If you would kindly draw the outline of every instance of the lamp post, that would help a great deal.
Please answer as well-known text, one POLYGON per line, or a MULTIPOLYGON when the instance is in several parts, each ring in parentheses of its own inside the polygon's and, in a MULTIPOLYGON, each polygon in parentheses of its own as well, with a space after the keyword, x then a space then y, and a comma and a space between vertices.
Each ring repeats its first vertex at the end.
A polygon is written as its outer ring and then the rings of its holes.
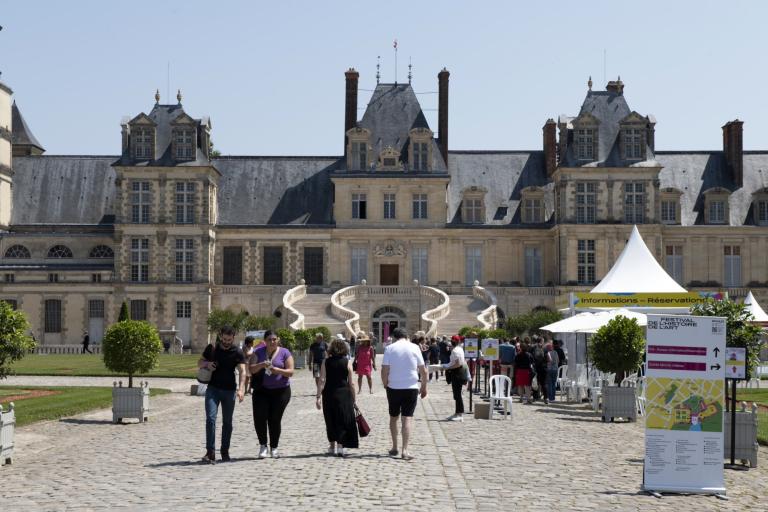
POLYGON ((422 321, 421 312, 422 306, 421 301, 421 297, 418 279, 413 279, 413 283, 416 288, 417 293, 418 297, 418 330, 421 331, 422 329, 422 321))

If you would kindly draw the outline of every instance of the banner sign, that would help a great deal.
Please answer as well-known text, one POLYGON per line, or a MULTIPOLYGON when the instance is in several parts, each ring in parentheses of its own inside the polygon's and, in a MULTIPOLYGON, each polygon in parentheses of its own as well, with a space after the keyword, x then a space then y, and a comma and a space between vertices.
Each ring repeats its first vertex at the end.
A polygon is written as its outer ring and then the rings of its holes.
POLYGON ((629 307, 688 307, 701 302, 705 298, 710 298, 721 300, 726 296, 722 293, 716 292, 659 293, 597 293, 575 292, 573 296, 574 308, 629 307))
POLYGON ((465 338, 464 343, 464 349, 465 357, 474 359, 479 357, 479 344, 477 338, 465 338))
POLYGON ((720 494, 725 492, 723 461, 724 447, 723 430, 725 366, 726 362, 725 339, 726 322, 724 318, 692 316, 648 315, 646 388, 645 451, 643 489, 647 491, 720 494))
POLYGON ((484 361, 495 361, 499 360, 499 339, 493 339, 489 338, 487 339, 483 339, 481 343, 481 349, 484 361))
POLYGON ((741 380, 746 379, 746 348, 729 347, 725 349, 726 365, 726 378, 730 379, 741 380))

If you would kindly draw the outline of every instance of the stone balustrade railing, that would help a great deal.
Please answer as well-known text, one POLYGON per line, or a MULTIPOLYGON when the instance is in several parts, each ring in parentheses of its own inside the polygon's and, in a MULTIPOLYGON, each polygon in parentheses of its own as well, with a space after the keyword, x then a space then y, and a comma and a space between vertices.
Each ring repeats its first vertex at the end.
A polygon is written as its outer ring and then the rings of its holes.
MULTIPOLYGON (((42 345, 38 344, 33 351, 34 354, 80 354, 82 351, 82 345, 78 343, 77 344, 42 345)), ((101 344, 89 344, 89 350, 94 354, 101 354, 101 344)))
POLYGON ((15 431, 16 419, 14 402, 11 402, 6 410, 0 404, 0 466, 12 463, 14 448, 15 431))
POLYGON ((357 299, 363 286, 359 285, 348 286, 335 292, 331 297, 331 314, 338 319, 343 321, 347 331, 347 336, 352 336, 357 334, 360 330, 359 322, 360 316, 357 312, 345 307, 346 304, 357 299))
POLYGON ((474 297, 488 304, 489 306, 481 311, 477 316, 478 321, 481 323, 484 329, 492 329, 496 328, 498 319, 497 312, 497 306, 498 302, 494 293, 480 286, 478 282, 473 287, 472 293, 474 297))
POLYGON ((422 298, 432 302, 438 302, 437 306, 424 312, 421 317, 429 326, 425 332, 427 337, 433 337, 437 335, 437 329, 439 321, 446 317, 450 314, 450 300, 448 295, 440 289, 422 285, 418 287, 422 298))
POLYGON ((286 291, 282 299, 283 306, 286 311, 288 316, 287 320, 291 329, 296 330, 304 328, 304 315, 294 308, 292 305, 306 296, 306 284, 302 283, 286 291))

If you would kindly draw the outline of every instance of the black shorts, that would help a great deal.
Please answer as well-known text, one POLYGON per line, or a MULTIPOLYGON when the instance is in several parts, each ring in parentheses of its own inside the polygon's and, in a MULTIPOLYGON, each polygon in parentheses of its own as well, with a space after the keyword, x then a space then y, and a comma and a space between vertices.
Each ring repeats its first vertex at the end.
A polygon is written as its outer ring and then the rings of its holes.
POLYGON ((387 388, 386 391, 389 408, 389 416, 394 417, 400 416, 407 417, 413 417, 416 406, 419 392, 419 389, 395 389, 387 388))

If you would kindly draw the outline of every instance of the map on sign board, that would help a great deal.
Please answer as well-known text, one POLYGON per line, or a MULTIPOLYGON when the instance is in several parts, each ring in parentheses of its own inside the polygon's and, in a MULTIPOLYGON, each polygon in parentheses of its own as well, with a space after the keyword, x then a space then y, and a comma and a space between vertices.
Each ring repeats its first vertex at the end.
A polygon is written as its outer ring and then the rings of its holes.
POLYGON ((676 379, 659 377, 654 378, 648 376, 646 394, 647 399, 646 418, 646 427, 655 429, 718 432, 722 431, 722 421, 723 385, 722 381, 698 379, 676 379))
POLYGON ((479 343, 477 338, 465 338, 464 343, 464 350, 466 358, 479 358, 479 343))
POLYGON ((746 379, 746 348, 730 347, 725 348, 726 368, 726 379, 734 379, 741 380, 746 379))

